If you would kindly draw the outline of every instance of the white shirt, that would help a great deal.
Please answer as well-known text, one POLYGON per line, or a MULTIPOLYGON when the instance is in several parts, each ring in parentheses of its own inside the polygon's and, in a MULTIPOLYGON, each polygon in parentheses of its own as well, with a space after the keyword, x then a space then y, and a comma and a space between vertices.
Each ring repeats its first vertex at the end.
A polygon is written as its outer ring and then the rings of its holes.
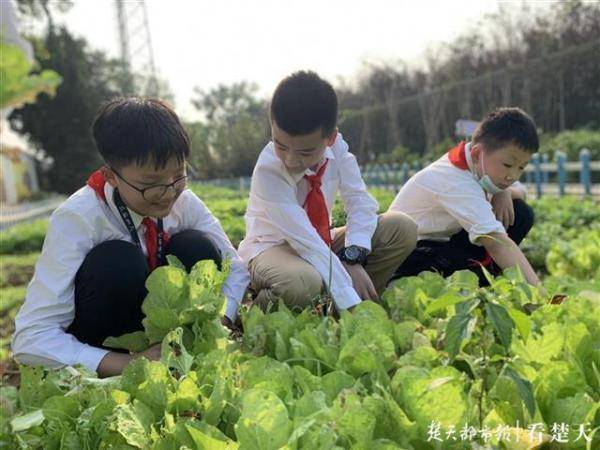
MULTIPOLYGON (((481 236, 496 232, 505 233, 504 225, 496 218, 485 192, 478 182, 477 176, 473 172, 472 160, 466 158, 471 170, 463 170, 453 165, 446 154, 411 177, 401 189, 390 206, 389 211, 399 211, 405 213, 414 219, 418 227, 418 240, 426 240, 447 241, 462 229, 467 230, 471 243, 481 245, 477 240, 481 236)), ((470 151, 470 147, 467 143, 465 151, 470 151)))
MULTIPOLYGON (((132 242, 132 238, 113 201, 113 189, 107 182, 104 187, 107 203, 100 199, 92 188, 85 186, 72 195, 52 214, 41 254, 36 264, 34 276, 27 289, 25 301, 15 320, 15 331, 12 343, 14 358, 22 364, 39 364, 51 367, 80 364, 95 372, 99 363, 108 351, 79 342, 74 336, 65 332, 74 319, 75 312, 74 295, 74 280, 77 272, 87 254, 100 243, 111 240, 120 240, 132 242)), ((232 258, 231 270, 222 290, 227 299, 226 315, 233 320, 250 279, 246 265, 237 254, 218 221, 199 198, 189 190, 185 190, 176 201, 169 215, 163 219, 164 229, 170 236, 185 229, 196 229, 206 234, 220 250, 223 257, 232 258)), ((144 237, 143 217, 133 211, 129 210, 139 235, 143 251, 147 255, 144 237)))
MULTIPOLYGON (((310 187, 304 176, 315 174, 310 170, 297 174, 290 174, 275 153, 273 142, 269 142, 262 151, 253 172, 248 206, 246 214, 246 237, 240 244, 238 252, 247 263, 266 249, 287 241, 297 253, 317 270, 331 293, 338 309, 346 309, 361 302, 360 298, 352 286, 352 280, 336 255, 332 253, 311 223, 303 206, 310 187), (329 286, 330 268, 331 262, 331 283, 329 286)), ((339 133, 334 145, 326 149, 325 156, 329 161, 323 175, 321 189, 323 193, 331 221, 331 214, 336 194, 340 192, 347 216, 346 246, 355 245, 371 250, 371 239, 376 229, 378 204, 367 192, 355 156, 348 151, 348 146, 339 133)))

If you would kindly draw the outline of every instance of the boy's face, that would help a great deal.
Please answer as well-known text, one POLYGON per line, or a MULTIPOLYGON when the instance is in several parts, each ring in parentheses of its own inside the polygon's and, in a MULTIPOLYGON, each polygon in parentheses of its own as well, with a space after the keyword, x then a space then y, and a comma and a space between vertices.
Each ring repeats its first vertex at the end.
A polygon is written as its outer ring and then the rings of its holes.
POLYGON ((519 180, 523 171, 531 158, 532 154, 513 144, 509 144, 493 151, 489 151, 484 148, 482 144, 478 143, 473 145, 471 154, 479 176, 488 175, 496 186, 500 188, 505 189, 515 182, 519 180))
POLYGON ((334 144, 337 134, 337 127, 330 135, 323 138, 321 128, 307 135, 289 135, 278 127, 274 120, 272 120, 272 137, 274 144, 276 155, 282 162, 288 171, 292 174, 301 173, 310 168, 314 170, 323 159, 326 148, 334 144))
POLYGON ((161 218, 167 216, 176 200, 186 186, 186 170, 185 161, 178 161, 176 157, 172 157, 163 168, 156 168, 154 161, 148 160, 145 165, 140 166, 134 163, 117 169, 113 169, 106 167, 103 170, 106 180, 113 187, 117 189, 126 206, 142 216, 161 218), (161 185, 168 185, 175 184, 165 190, 161 185), (143 195, 140 191, 144 190, 143 195))

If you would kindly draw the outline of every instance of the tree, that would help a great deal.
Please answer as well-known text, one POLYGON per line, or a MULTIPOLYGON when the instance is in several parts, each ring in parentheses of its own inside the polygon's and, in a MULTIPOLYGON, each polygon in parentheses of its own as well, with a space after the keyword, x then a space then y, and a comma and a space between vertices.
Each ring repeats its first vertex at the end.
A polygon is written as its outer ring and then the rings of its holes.
POLYGON ((196 165, 200 173, 207 173, 212 178, 217 176, 224 177, 250 175, 260 151, 269 139, 270 133, 266 101, 262 100, 257 97, 258 86, 242 82, 227 86, 221 85, 207 92, 196 89, 197 98, 191 102, 206 118, 201 127, 198 123, 195 127, 198 134, 196 142, 200 136, 205 142, 195 143, 194 152, 200 155, 195 157, 196 165), (210 171, 205 170, 210 167, 210 171))
POLYGON ((104 102, 118 95, 119 76, 123 76, 119 62, 108 58, 101 52, 89 50, 85 40, 73 37, 65 27, 49 32, 44 42, 37 39, 34 43, 35 54, 42 70, 51 69, 61 74, 63 81, 52 98, 44 94, 39 95, 37 103, 14 110, 9 117, 12 128, 28 135, 33 145, 43 150, 54 159, 54 166, 42 180, 42 187, 47 190, 68 194, 83 186, 89 174, 100 166, 101 159, 94 146, 90 131, 90 127, 98 107, 104 102))
POLYGON ((16 0, 17 7, 20 14, 37 20, 45 20, 49 31, 53 31, 54 27, 54 19, 53 12, 66 13, 73 5, 72 0, 16 0))
POLYGON ((530 2, 515 6, 500 5, 497 12, 485 16, 468 27, 462 35, 447 44, 440 44, 423 58, 420 66, 392 63, 372 65, 358 82, 356 89, 346 88, 338 90, 340 101, 340 128, 360 162, 368 162, 374 155, 380 159, 398 145, 407 146, 413 153, 434 155, 438 150, 438 144, 454 140, 454 122, 460 118, 479 120, 487 111, 500 106, 520 106, 531 115, 542 130, 551 132, 582 127, 600 128, 600 60, 597 56, 600 49, 600 3, 574 0, 541 7, 530 2))

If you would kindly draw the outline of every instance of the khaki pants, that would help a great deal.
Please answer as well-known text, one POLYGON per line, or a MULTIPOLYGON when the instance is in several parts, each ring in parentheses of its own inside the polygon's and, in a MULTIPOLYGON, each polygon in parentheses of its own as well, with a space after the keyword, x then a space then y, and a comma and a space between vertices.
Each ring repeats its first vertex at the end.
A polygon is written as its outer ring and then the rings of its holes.
MULTIPOLYGON (((303 309, 313 304, 322 293, 324 286, 322 278, 313 266, 299 256, 287 242, 271 247, 252 259, 249 266, 251 277, 251 287, 258 294, 255 301, 264 311, 277 303, 281 297, 285 304, 292 309, 303 309)), ((372 249, 365 268, 371 279, 377 292, 381 295, 392 275, 416 246, 417 230, 415 222, 407 215, 396 212, 388 212, 378 216, 378 224, 372 239, 372 249)), ((344 247, 345 235, 345 227, 334 229, 334 238, 331 249, 336 253, 344 247)))

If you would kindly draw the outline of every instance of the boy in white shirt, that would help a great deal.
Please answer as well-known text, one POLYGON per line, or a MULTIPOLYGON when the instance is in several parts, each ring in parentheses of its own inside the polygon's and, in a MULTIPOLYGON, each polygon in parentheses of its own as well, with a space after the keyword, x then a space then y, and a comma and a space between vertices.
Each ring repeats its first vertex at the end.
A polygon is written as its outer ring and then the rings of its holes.
POLYGON ((445 155, 416 174, 404 185, 389 208, 390 211, 402 211, 412 217, 418 225, 418 247, 398 269, 393 278, 414 275, 426 270, 438 271, 446 277, 457 270, 470 269, 477 273, 482 285, 487 284, 481 266, 496 274, 506 267, 518 266, 531 285, 540 284, 537 275, 518 246, 533 225, 533 210, 525 201, 525 189, 518 181, 531 156, 540 147, 534 121, 519 108, 499 108, 486 114, 469 143, 461 142, 445 155))
POLYGON ((349 309, 365 299, 376 300, 385 288, 393 272, 414 248, 416 241, 416 225, 407 215, 391 212, 377 216, 378 204, 367 192, 355 157, 350 152, 337 128, 337 97, 331 85, 312 72, 301 72, 293 74, 282 80, 276 89, 271 102, 272 141, 264 147, 254 169, 246 218, 246 237, 239 246, 239 254, 249 265, 252 289, 257 293, 256 304, 267 310, 281 298, 291 308, 302 309, 310 306, 325 291, 330 292, 337 310, 349 309), (341 196, 347 216, 347 226, 331 231, 331 211, 338 191, 341 196))
MULTIPOLYGON (((186 189, 186 161, 190 152, 189 139, 174 111, 160 100, 142 98, 114 99, 101 108, 93 124, 93 135, 96 145, 106 164, 89 178, 87 185, 76 192, 51 215, 49 227, 33 278, 27 289, 25 302, 17 316, 12 348, 16 361, 25 364, 39 364, 52 367, 81 364, 103 376, 119 374, 128 362, 136 356, 101 348, 105 338, 143 329, 141 305, 146 295, 145 280, 152 269, 165 264, 165 254, 176 255, 189 270, 199 260, 212 259, 219 265, 224 257, 232 258, 231 271, 223 288, 228 301, 224 325, 231 325, 249 281, 247 268, 234 249, 218 221, 195 194, 186 189)), ((160 358, 160 343, 142 353, 152 359, 160 358)))

